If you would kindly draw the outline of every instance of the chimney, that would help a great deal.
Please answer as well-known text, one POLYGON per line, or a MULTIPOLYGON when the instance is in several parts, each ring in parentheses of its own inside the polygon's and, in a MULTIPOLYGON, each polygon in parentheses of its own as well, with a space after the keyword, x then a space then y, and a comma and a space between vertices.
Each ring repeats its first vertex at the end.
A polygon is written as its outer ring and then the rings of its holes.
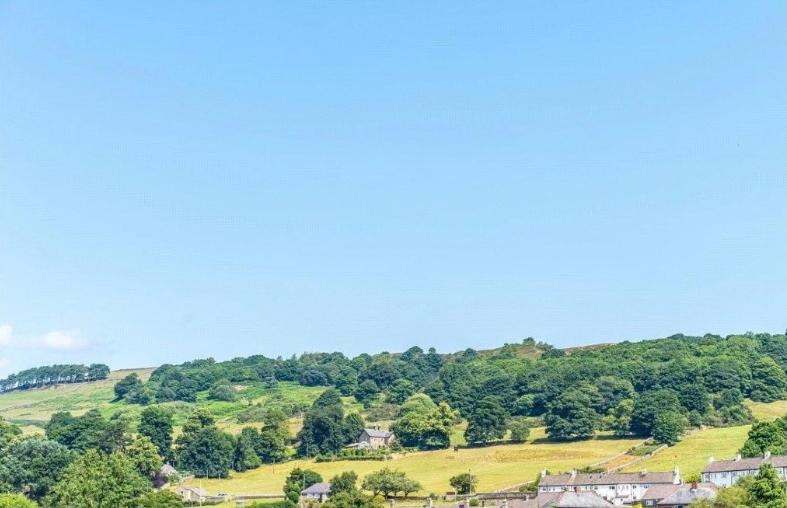
POLYGON ((572 470, 570 475, 570 479, 573 481, 576 477, 577 473, 576 470, 572 470))
POLYGON ((697 482, 692 482, 691 485, 691 489, 692 491, 696 491, 698 487, 698 486, 697 482))
POLYGON ((741 460, 741 455, 742 454, 738 453, 735 458, 736 463, 737 462, 741 460))
POLYGON ((710 456, 708 460, 708 462, 709 464, 714 462, 715 460, 713 456, 710 456))
POLYGON ((642 471, 641 469, 640 476, 644 476, 647 475, 647 469, 643 469, 642 471))
POLYGON ((764 460, 768 460, 771 456, 771 452, 768 450, 766 450, 764 454, 764 460))
POLYGON ((674 466, 673 475, 673 484, 680 485, 681 481, 678 464, 674 466))
POLYGON ((547 470, 545 469, 544 468, 541 472, 541 478, 545 477, 547 474, 547 470))

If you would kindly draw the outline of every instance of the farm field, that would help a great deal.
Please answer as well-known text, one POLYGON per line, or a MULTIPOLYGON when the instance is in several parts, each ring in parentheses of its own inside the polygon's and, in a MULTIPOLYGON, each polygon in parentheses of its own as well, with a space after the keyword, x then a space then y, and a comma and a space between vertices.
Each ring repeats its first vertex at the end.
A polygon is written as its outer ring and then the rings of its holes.
POLYGON ((625 470, 630 471, 638 471, 645 469, 652 471, 670 470, 677 465, 683 477, 700 472, 711 456, 717 459, 726 459, 734 457, 738 450, 746 440, 750 425, 720 428, 710 428, 699 430, 687 435, 677 444, 664 450, 625 470))
POLYGON ((751 409, 753 416, 759 420, 766 421, 774 420, 783 416, 787 415, 787 400, 781 400, 768 403, 749 401, 745 404, 751 409))
POLYGON ((401 470, 421 483, 424 487, 418 494, 443 493, 450 490, 449 478, 457 474, 470 471, 480 478, 479 491, 496 490, 524 483, 534 479, 544 467, 553 471, 563 471, 578 467, 594 464, 624 452, 641 441, 640 439, 613 439, 603 436, 592 440, 568 443, 554 443, 545 441, 543 427, 531 431, 531 442, 520 444, 509 444, 478 448, 463 448, 454 453, 453 449, 434 451, 409 453, 387 461, 346 461, 317 463, 312 460, 297 460, 274 466, 266 465, 258 469, 242 473, 235 473, 228 479, 211 479, 193 480, 187 483, 194 485, 200 485, 210 492, 225 492, 237 495, 244 494, 279 493, 289 472, 296 467, 313 469, 321 474, 326 480, 342 471, 353 470, 361 477, 385 466, 401 470))

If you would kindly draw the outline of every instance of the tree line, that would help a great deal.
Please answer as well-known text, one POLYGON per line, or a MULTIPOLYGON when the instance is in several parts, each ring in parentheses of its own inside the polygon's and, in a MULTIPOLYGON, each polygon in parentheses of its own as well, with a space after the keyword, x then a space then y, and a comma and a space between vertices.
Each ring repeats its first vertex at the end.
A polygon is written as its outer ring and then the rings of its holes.
POLYGON ((132 375, 116 386, 117 399, 144 405, 175 400, 194 402, 199 392, 206 392, 209 399, 232 400, 235 383, 261 383, 271 387, 281 381, 334 388, 341 396, 353 396, 371 413, 382 413, 397 421, 396 430, 408 447, 432 448, 448 446, 445 422, 459 417, 468 420, 467 441, 480 444, 500 439, 509 431, 524 429, 523 419, 542 419, 551 438, 558 440, 590 438, 601 429, 623 435, 651 436, 664 443, 674 443, 686 428, 703 425, 720 426, 747 423, 753 419, 743 399, 768 402, 785 398, 787 387, 787 342, 784 335, 746 333, 742 335, 689 337, 679 334, 667 338, 578 349, 567 352, 530 338, 489 351, 466 350, 448 355, 413 347, 402 353, 362 354, 351 359, 340 353, 308 353, 297 357, 271 359, 260 355, 221 362, 205 359, 157 368, 146 383, 132 375), (409 411, 404 403, 417 393, 422 396, 420 411, 409 411))
POLYGON ((0 393, 15 390, 23 390, 44 387, 57 384, 86 382, 106 379, 110 372, 109 366, 102 364, 92 364, 88 366, 77 364, 63 364, 38 367, 27 369, 11 375, 4 379, 0 379, 0 393))

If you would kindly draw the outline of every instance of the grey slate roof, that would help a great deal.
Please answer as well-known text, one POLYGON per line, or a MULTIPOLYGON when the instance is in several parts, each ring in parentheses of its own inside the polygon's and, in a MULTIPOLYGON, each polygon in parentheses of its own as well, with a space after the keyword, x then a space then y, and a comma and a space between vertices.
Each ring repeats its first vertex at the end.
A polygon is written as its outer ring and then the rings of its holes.
POLYGON ((391 432, 375 429, 374 429, 367 428, 363 430, 371 437, 376 438, 387 438, 391 436, 392 434, 391 432))
POLYGON ((536 498, 539 508, 601 508, 615 506, 593 492, 567 492, 556 493, 559 495, 552 497, 543 499, 543 503, 540 499, 541 495, 536 498))
POLYGON ((682 486, 679 485, 671 484, 669 485, 656 485, 648 488, 645 492, 641 498, 641 501, 650 500, 660 500, 665 498, 673 494, 677 490, 682 486))
POLYGON ((331 489, 331 483, 321 482, 320 483, 316 483, 305 489, 300 493, 303 495, 318 495, 329 494, 331 489))
POLYGON ((727 460, 713 461, 707 464, 702 471, 704 473, 728 472, 737 471, 758 470, 763 463, 768 463, 776 467, 787 467, 787 456, 772 456, 770 457, 746 458, 727 460))
POLYGON ((683 485, 672 494, 658 502, 659 505, 688 505, 699 499, 711 499, 715 497, 717 490, 715 486, 711 484, 702 484, 694 488, 690 485, 683 485))
POLYGON ((673 472, 651 472, 629 473, 615 473, 579 473, 572 477, 572 474, 547 475, 541 478, 539 486, 570 486, 632 484, 673 484, 673 472))

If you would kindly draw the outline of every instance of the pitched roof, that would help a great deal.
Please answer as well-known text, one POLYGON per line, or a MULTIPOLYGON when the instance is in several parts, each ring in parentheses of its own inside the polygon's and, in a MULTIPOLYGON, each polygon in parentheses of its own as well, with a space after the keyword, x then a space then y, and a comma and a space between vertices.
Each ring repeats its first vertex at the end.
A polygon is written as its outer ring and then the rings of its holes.
POLYGON ((329 494, 331 489, 331 483, 321 482, 320 483, 316 483, 305 489, 300 493, 303 495, 314 495, 329 494))
POLYGON ((668 485, 661 484, 650 487, 645 491, 640 500, 660 500, 665 498, 672 494, 681 487, 678 485, 672 484, 668 485))
POLYGON ((181 486, 176 489, 179 492, 191 492, 198 496, 203 497, 209 497, 211 496, 208 492, 203 489, 199 487, 185 486, 181 486))
POLYGON ((551 475, 547 475, 541 478, 539 486, 573 486, 596 485, 625 484, 672 484, 674 479, 674 472, 660 472, 616 473, 579 473, 574 475, 570 474, 551 475))
POLYGON ((538 499, 542 496, 536 497, 539 508, 597 508, 612 507, 613 505, 593 492, 575 492, 568 491, 557 494, 557 496, 544 499, 544 503, 538 499))
POLYGON ((764 459, 760 457, 758 458, 739 459, 715 461, 709 462, 702 471, 704 473, 738 471, 753 470, 758 470, 764 459))
POLYGON ((696 486, 696 488, 690 485, 684 485, 669 496, 659 501, 658 505, 688 505, 699 499, 711 499, 716 496, 717 488, 712 484, 705 483, 696 486))
POLYGON ((366 428, 364 431, 366 433, 371 437, 376 438, 387 438, 391 436, 393 434, 390 432, 377 429, 366 428))
POLYGON ((173 475, 178 474, 178 471, 171 465, 167 463, 168 464, 165 464, 160 468, 159 473, 165 476, 169 476, 173 475))
POLYGON ((739 471, 758 470, 763 463, 767 463, 778 468, 783 467, 787 467, 787 455, 771 456, 752 458, 739 458, 728 460, 710 461, 702 471, 703 473, 726 472, 739 471))

